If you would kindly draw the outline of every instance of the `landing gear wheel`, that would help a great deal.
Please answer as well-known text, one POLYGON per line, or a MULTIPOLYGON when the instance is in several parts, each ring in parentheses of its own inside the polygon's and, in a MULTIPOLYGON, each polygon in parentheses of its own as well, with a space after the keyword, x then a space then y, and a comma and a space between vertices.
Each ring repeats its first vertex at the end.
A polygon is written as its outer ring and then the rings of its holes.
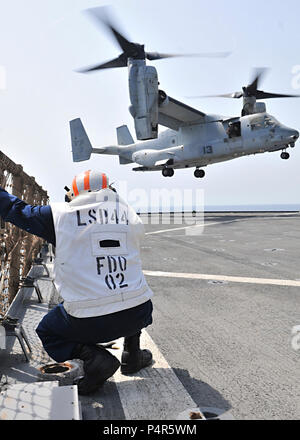
POLYGON ((164 169, 163 169, 162 173, 164 177, 173 177, 174 175, 175 174, 173 169, 171 168, 166 168, 164 169))
POLYGON ((281 155, 281 159, 286 160, 288 160, 290 158, 290 154, 286 152, 283 152, 281 155))
POLYGON ((195 173, 194 174, 195 177, 198 178, 204 178, 205 176, 205 171, 203 170, 196 169, 195 173))

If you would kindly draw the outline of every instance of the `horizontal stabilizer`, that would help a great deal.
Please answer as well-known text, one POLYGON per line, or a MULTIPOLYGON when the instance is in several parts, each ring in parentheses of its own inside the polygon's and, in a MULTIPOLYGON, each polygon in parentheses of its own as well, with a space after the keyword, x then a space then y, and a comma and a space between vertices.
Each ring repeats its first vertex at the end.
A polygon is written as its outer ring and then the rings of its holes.
POLYGON ((70 121, 71 139, 72 143, 72 147, 73 161, 76 162, 86 161, 90 159, 92 151, 92 146, 84 128, 84 127, 80 118, 70 121))

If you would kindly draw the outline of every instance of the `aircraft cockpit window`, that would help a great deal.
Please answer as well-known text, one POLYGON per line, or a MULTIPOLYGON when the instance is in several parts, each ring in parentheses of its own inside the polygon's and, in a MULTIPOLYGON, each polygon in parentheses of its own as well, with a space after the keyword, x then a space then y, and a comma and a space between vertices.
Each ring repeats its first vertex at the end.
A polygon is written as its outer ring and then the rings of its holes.
POLYGON ((273 127, 276 125, 276 121, 270 116, 258 116, 260 117, 253 118, 251 122, 251 129, 254 130, 258 130, 260 129, 273 127))
POLYGON ((270 116, 266 116, 265 119, 265 127, 269 128, 271 128, 269 127, 274 128, 278 123, 276 119, 270 116))
POLYGON ((274 124, 274 123, 271 118, 267 118, 266 116, 265 121, 265 126, 268 127, 273 126, 274 124))
POLYGON ((262 117, 256 117, 251 120, 251 129, 254 130, 258 130, 264 128, 265 124, 264 122, 264 118, 262 117))

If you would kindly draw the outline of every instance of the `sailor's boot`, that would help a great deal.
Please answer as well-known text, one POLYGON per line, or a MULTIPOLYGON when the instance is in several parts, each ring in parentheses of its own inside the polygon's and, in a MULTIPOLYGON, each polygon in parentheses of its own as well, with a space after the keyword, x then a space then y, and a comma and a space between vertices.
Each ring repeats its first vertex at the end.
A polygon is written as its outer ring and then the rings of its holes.
POLYGON ((124 337, 124 348, 121 359, 121 373, 126 375, 135 373, 148 366, 152 365, 152 353, 148 350, 140 350, 140 339, 141 331, 135 335, 128 337, 124 337))
POLYGON ((110 377, 115 373, 120 366, 119 360, 108 351, 100 346, 93 345, 93 346, 78 344, 73 353, 73 358, 85 361, 83 365, 84 375, 85 376, 75 379, 74 384, 77 384, 78 388, 78 393, 81 395, 86 395, 95 391, 110 377))

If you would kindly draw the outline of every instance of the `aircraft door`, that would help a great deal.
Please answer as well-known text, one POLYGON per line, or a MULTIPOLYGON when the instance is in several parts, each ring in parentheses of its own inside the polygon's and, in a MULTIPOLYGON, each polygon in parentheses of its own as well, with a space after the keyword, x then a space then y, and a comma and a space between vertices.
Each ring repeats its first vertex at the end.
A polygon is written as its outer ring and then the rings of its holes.
POLYGON ((243 129, 242 124, 240 120, 232 122, 230 122, 227 127, 226 132, 228 137, 229 149, 232 151, 241 151, 243 148, 243 129))

